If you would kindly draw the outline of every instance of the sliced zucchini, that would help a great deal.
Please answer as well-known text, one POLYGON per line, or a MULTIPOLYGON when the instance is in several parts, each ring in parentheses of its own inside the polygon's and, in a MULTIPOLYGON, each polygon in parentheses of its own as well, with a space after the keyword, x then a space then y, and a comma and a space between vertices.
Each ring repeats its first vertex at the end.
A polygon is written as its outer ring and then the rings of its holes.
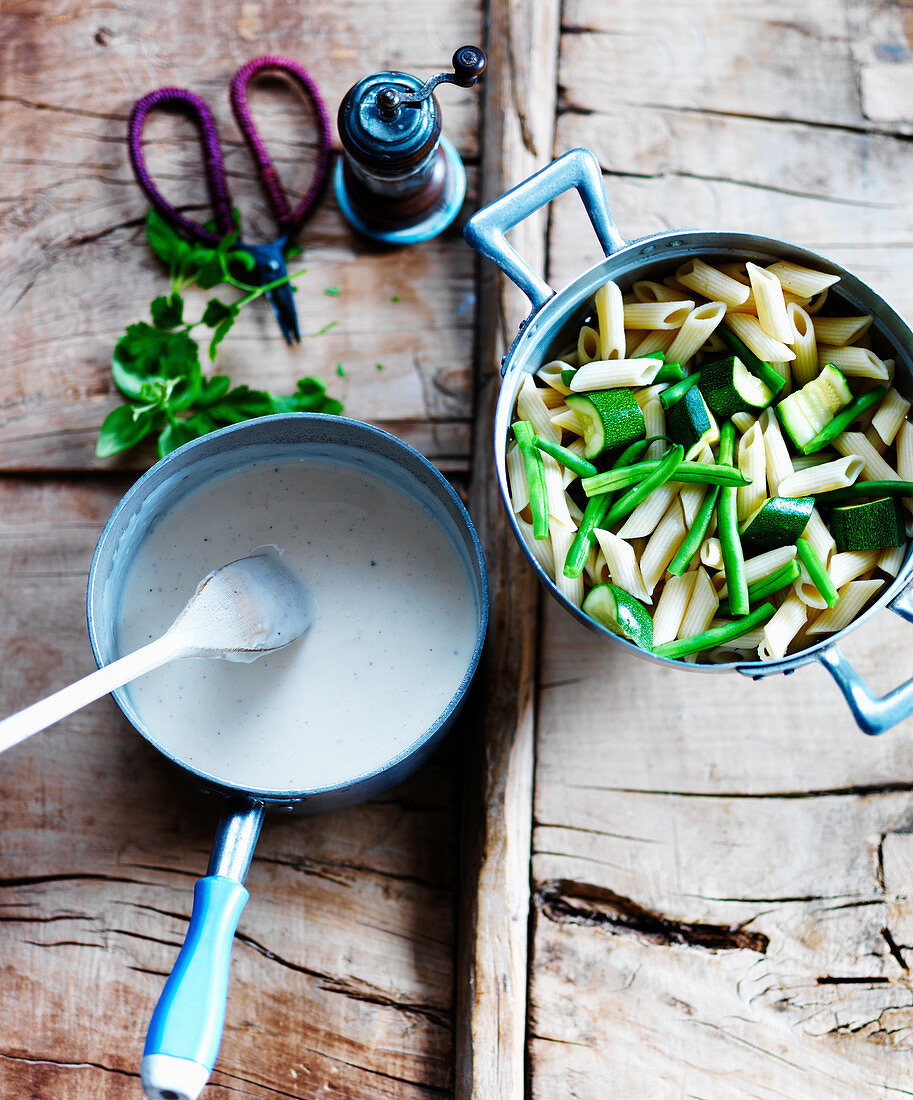
POLYGON ((738 356, 732 356, 705 364, 701 367, 699 387, 710 410, 719 416, 727 418, 738 412, 753 412, 766 408, 773 396, 770 389, 759 379, 752 374, 738 356))
POLYGON ((834 507, 831 513, 829 526, 835 540, 838 551, 870 550, 904 545, 906 538, 903 515, 899 497, 883 497, 861 503, 834 507))
POLYGON ((603 583, 595 586, 587 594, 581 607, 584 613, 611 632, 620 636, 647 650, 651 650, 653 643, 653 621, 646 607, 626 590, 616 585, 603 583))
POLYGON ((646 429, 644 417, 631 389, 617 388, 609 390, 570 394, 565 397, 566 404, 576 412, 583 426, 584 438, 584 458, 592 459, 606 451, 624 446, 634 441, 645 437, 646 429))
POLYGON ((815 504, 814 497, 787 498, 776 496, 768 499, 744 521, 739 530, 740 539, 747 545, 774 548, 795 543, 803 533, 811 517, 815 504))
POLYGON ((681 398, 666 410, 666 428, 668 435, 685 449, 685 461, 691 459, 705 441, 712 444, 719 440, 719 428, 698 387, 693 385, 681 398))
POLYGON ((796 446, 801 449, 820 433, 839 411, 849 405, 854 397, 844 375, 831 364, 827 364, 816 378, 782 400, 777 407, 777 415, 796 446))

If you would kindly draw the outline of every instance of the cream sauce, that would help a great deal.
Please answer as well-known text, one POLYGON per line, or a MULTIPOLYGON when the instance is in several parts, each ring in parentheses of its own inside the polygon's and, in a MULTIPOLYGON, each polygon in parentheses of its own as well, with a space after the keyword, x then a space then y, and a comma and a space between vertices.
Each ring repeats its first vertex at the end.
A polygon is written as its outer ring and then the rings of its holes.
POLYGON ((265 791, 294 791, 339 786, 382 767, 412 746, 446 709, 466 673, 475 644, 478 609, 467 568, 444 526, 404 491, 364 468, 320 458, 259 462, 216 479, 182 499, 147 533, 126 578, 117 631, 118 652, 126 653, 163 634, 206 572, 259 549, 272 546, 307 588, 316 605, 315 621, 303 639, 245 666, 212 659, 178 660, 137 680, 127 692, 152 741, 185 764, 226 784, 265 791))

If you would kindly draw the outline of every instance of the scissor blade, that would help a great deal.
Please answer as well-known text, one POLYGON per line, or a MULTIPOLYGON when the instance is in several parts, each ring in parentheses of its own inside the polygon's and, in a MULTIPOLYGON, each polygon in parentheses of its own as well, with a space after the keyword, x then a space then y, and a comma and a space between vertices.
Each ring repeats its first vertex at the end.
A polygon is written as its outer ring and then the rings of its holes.
POLYGON ((288 283, 265 293, 286 343, 290 346, 294 343, 300 343, 300 334, 296 310, 293 298, 293 289, 288 283))
MULTIPOLYGON (((265 295, 269 302, 284 339, 289 346, 300 341, 300 334, 292 287, 287 283, 267 291, 265 295)), ((255 276, 258 283, 263 286, 287 275, 287 268, 282 249, 286 238, 281 239, 265 244, 244 247, 254 256, 256 263, 255 276)))

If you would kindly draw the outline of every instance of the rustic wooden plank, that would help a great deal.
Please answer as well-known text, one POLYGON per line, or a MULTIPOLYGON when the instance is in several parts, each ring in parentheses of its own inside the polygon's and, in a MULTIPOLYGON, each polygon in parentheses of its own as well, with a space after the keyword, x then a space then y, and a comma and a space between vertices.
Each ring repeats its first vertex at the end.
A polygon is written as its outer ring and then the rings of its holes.
MULTIPOLYGON (((362 807, 314 818, 272 816, 267 822, 247 881, 251 893, 235 946, 225 1039, 210 1094, 213 1098, 333 1095, 417 1100, 452 1090, 458 755, 455 742, 410 780, 362 807)), ((105 699, 5 753, 0 774, 0 952, 4 973, 0 1057, 0 1093, 5 1096, 57 1096, 82 1100, 135 1095, 144 1030, 189 920, 192 882, 204 872, 218 807, 131 730, 111 702, 105 699)), ((0 484, 0 713, 7 713, 91 670, 93 663, 84 625, 84 584, 94 541, 126 482, 7 479, 0 484)))
MULTIPOLYGON (((876 740, 861 737, 829 675, 816 666, 754 684, 733 673, 668 672, 602 643, 548 601, 544 610, 537 720, 529 1038, 530 1094, 538 1100, 569 1097, 838 1098, 910 1095, 913 1011, 909 985, 911 931, 909 822, 913 803, 911 721, 876 740)), ((908 11, 877 2, 789 6, 774 0, 748 7, 602 4, 573 0, 563 7, 556 150, 589 144, 602 162, 609 199, 622 232, 631 237, 689 226, 750 231, 793 239, 832 256, 872 282, 901 312, 913 316, 913 297, 904 274, 913 246, 913 228, 902 200, 909 117, 900 122, 910 47, 908 11)), ((886 611, 854 632, 842 649, 880 692, 910 676, 908 626, 886 611)), ((601 256, 575 197, 554 205, 549 240, 549 278, 560 285, 601 256)))
MULTIPOLYGON (((7 343, 0 371, 0 467, 18 470, 110 467, 93 456, 97 427, 115 403, 108 366, 113 345, 125 325, 143 316, 152 297, 168 289, 162 270, 141 239, 146 202, 132 180, 123 139, 130 105, 140 94, 165 83, 189 86, 210 100, 228 144, 226 159, 232 191, 253 234, 270 232, 263 205, 227 106, 227 80, 236 66, 256 53, 285 53, 303 60, 320 85, 331 112, 355 79, 388 65, 428 74, 446 67, 456 46, 480 37, 478 5, 438 5, 433 20, 419 20, 396 3, 326 5, 302 18, 294 3, 246 4, 228 19, 209 4, 179 5, 180 15, 162 19, 157 11, 100 14, 88 4, 76 5, 59 21, 24 3, 9 5, 0 52, 0 141, 5 151, 0 217, 10 229, 0 260, 0 309, 7 343)), ((445 467, 466 470, 472 405, 470 356, 474 301, 472 259, 455 230, 408 251, 370 246, 345 225, 330 194, 301 235, 306 272, 297 295, 304 344, 287 350, 267 307, 258 303, 246 311, 219 356, 219 369, 238 381, 289 393, 298 377, 316 373, 343 400, 350 415, 388 425, 445 467), (332 331, 311 336, 332 322, 332 331), (338 298, 323 292, 339 286, 338 298)), ((305 188, 314 153, 307 118, 294 98, 273 83, 253 92, 254 113, 294 194, 305 188)), ((197 209, 202 199, 193 129, 176 119, 155 117, 148 126, 148 164, 170 199, 197 209)), ((478 93, 447 89, 440 97, 446 132, 470 161, 477 157, 478 93)), ((148 463, 148 450, 115 465, 137 469, 148 463)), ((470 195, 476 177, 470 163, 470 195)))
MULTIPOLYGON (((462 869, 456 1050, 456 1095, 462 1100, 507 1100, 523 1096, 525 1046, 530 845, 533 754, 534 635, 538 592, 506 523, 492 466, 491 435, 500 382, 499 364, 521 319, 528 313, 528 302, 486 263, 480 273, 479 375, 480 381, 470 506, 483 542, 491 587, 490 629, 476 695, 479 716, 476 734, 468 745, 462 869)), ((496 0, 488 8, 489 74, 485 83, 483 201, 490 201, 552 159, 558 3, 531 4, 496 0)), ((536 270, 544 271, 545 213, 516 228, 511 241, 536 270)))

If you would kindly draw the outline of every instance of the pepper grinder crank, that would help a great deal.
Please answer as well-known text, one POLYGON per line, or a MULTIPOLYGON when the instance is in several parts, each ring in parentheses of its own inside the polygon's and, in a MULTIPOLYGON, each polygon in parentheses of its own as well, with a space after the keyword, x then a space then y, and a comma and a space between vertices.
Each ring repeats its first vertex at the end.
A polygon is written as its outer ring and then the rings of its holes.
POLYGON ((411 244, 431 239, 450 225, 461 208, 466 188, 465 168, 453 144, 441 134, 441 111, 431 91, 442 82, 469 88, 475 84, 488 64, 481 48, 463 45, 452 57, 453 73, 440 73, 423 84, 417 77, 402 72, 384 71, 368 75, 349 89, 338 111, 338 130, 345 152, 336 165, 334 184, 338 205, 351 225, 367 237, 391 244, 411 244))

